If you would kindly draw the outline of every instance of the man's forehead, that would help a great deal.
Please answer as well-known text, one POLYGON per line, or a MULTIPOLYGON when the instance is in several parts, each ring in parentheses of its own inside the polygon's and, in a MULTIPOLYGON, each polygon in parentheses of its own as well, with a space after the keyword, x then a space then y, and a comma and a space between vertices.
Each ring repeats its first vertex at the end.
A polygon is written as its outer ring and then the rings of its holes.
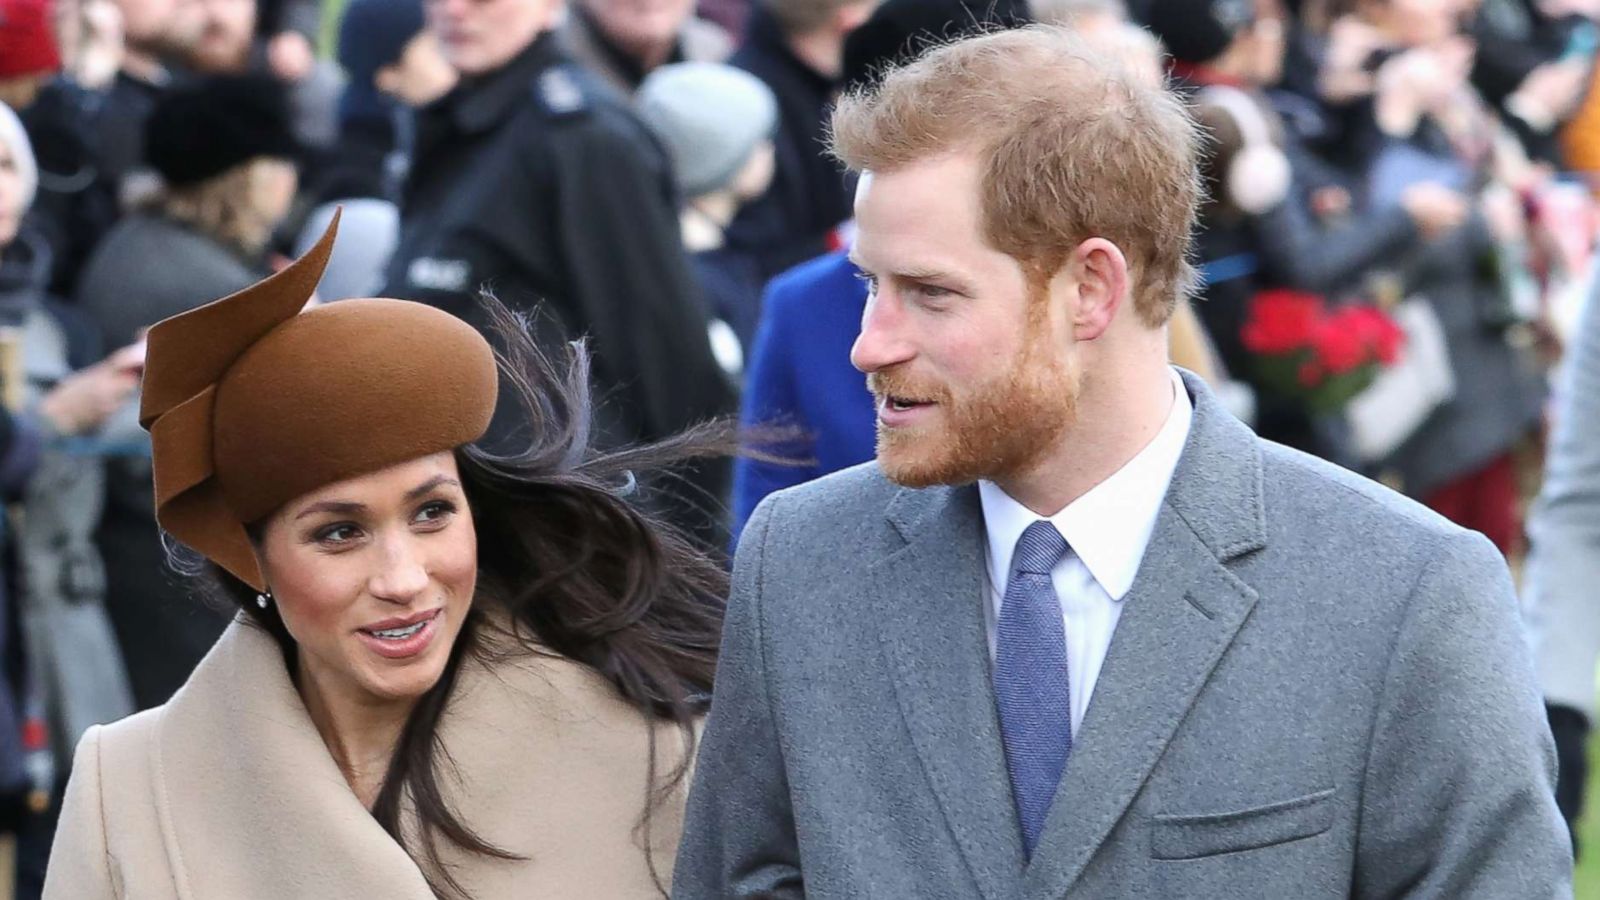
POLYGON ((897 270, 936 268, 941 262, 988 246, 981 233, 981 209, 975 185, 938 177, 939 172, 903 170, 864 174, 858 187, 856 210, 856 239, 852 257, 875 266, 893 267, 897 270))

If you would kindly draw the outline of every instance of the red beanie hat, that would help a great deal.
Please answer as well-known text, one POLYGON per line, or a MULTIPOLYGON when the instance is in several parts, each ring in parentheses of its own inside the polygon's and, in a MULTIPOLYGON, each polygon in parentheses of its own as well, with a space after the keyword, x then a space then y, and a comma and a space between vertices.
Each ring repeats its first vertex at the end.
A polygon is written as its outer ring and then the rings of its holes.
POLYGON ((61 61, 52 21, 52 0, 0 0, 0 79, 32 75, 53 74, 61 69, 61 61))

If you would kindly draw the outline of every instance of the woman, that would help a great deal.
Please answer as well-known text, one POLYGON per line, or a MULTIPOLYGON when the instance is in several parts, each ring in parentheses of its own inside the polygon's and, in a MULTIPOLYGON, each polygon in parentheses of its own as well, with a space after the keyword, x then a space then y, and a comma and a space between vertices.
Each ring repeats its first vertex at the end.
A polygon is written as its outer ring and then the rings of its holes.
MULTIPOLYGON (((17 588, 32 685, 41 694, 63 752, 91 725, 133 712, 125 671, 106 614, 106 583, 93 537, 102 512, 105 485, 104 464, 98 453, 109 439, 107 420, 133 396, 138 384, 137 358, 126 348, 104 359, 98 333, 84 314, 46 294, 51 262, 48 244, 22 220, 37 192, 37 167, 18 117, 0 105, 0 334, 8 356, 0 356, 0 392, 16 416, 14 449, 32 447, 27 466, 14 459, 0 460, 0 492, 22 501, 26 515, 5 524, 16 565, 15 584, 0 585, 0 597, 17 588)), ((4 698, 0 696, 0 747, 15 740, 4 698)), ((0 615, 0 657, 10 658, 9 614, 0 615)))
MULTIPOLYGON (((149 160, 165 187, 150 205, 118 223, 95 250, 79 281, 75 304, 94 318, 108 347, 127 345, 154 323, 250 286, 269 271, 265 255, 270 237, 290 207, 297 181, 293 159, 296 153, 287 98, 269 79, 211 77, 171 91, 160 100, 148 122, 146 143, 149 160)), ((138 710, 164 703, 183 682, 223 630, 228 620, 212 610, 196 607, 164 570, 165 555, 152 513, 149 458, 133 454, 109 462, 106 513, 97 536, 117 598, 110 610, 126 662, 138 710)), ((137 436, 137 425, 130 420, 124 426, 137 436)))
POLYGON ((1521 547, 1523 526, 1516 451, 1540 426, 1545 389, 1540 363, 1530 351, 1530 311, 1513 306, 1516 281, 1526 273, 1518 254, 1505 251, 1522 242, 1523 212, 1517 197, 1538 187, 1538 176, 1471 86, 1472 45, 1461 35, 1453 4, 1362 0, 1351 15, 1384 43, 1385 50, 1372 54, 1374 94, 1355 105, 1358 130, 1350 135, 1367 207, 1393 207, 1406 192, 1430 183, 1458 190, 1469 202, 1451 227, 1433 230, 1421 247, 1386 266, 1403 296, 1423 298, 1438 321, 1449 355, 1454 392, 1381 465, 1406 492, 1461 526, 1485 533, 1508 558, 1521 547))
POLYGON ((8 504, 19 501, 23 515, 0 520, 0 717, 0 833, 17 835, 20 896, 38 896, 48 844, 48 818, 26 812, 55 792, 54 772, 66 773, 72 746, 89 727, 133 712, 125 671, 106 612, 106 583, 93 537, 103 506, 105 464, 96 452, 115 439, 106 421, 133 396, 138 384, 137 358, 126 349, 103 360, 97 331, 81 312, 50 297, 46 289, 52 267, 49 245, 27 219, 38 188, 38 170, 27 134, 17 116, 0 103, 0 347, 0 396, 0 494, 8 504))
POLYGON ((158 520, 171 535, 204 555, 241 615, 169 704, 89 733, 78 750, 45 894, 58 900, 122 897, 305 897, 460 898, 664 895, 699 708, 711 685, 723 578, 720 568, 635 511, 621 494, 626 472, 709 443, 689 436, 668 448, 588 458, 588 390, 581 352, 569 377, 559 380, 501 308, 494 308, 521 367, 508 367, 507 380, 523 389, 535 441, 516 459, 493 458, 469 445, 484 433, 496 403, 497 370, 490 347, 473 328, 429 306, 392 300, 346 300, 301 313, 330 254, 336 224, 306 258, 251 289, 158 325, 151 331, 141 419, 152 430, 158 520))

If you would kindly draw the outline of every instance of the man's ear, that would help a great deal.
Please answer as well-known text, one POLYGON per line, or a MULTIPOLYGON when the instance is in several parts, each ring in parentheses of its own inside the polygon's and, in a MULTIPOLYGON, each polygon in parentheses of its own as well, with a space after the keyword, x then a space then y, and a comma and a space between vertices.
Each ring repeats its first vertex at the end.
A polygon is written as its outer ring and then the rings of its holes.
POLYGON ((1103 335, 1110 326, 1127 300, 1129 287, 1128 264, 1121 250, 1113 243, 1102 238, 1091 238, 1078 246, 1071 255, 1063 273, 1070 276, 1072 295, 1071 323, 1074 339, 1078 341, 1092 341, 1103 335))

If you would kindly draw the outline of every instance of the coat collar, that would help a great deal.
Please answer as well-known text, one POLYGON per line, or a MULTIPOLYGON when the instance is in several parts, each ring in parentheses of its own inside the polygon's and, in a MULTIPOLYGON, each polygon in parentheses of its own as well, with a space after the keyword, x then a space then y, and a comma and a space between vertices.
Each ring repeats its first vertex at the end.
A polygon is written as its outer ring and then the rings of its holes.
POLYGON ((533 87, 539 74, 552 67, 569 61, 555 32, 545 32, 536 37, 530 45, 498 70, 464 81, 449 93, 422 110, 422 115, 431 120, 446 118, 463 134, 477 135, 494 129, 531 102, 533 87))
MULTIPOLYGON (((387 900, 435 900, 418 865, 375 821, 346 783, 305 709, 275 640, 253 625, 235 620, 187 683, 161 711, 152 752, 155 805, 177 893, 184 900, 278 896, 381 897, 387 900)), ((500 654, 508 645, 495 644, 488 664, 470 656, 463 662, 438 734, 449 755, 441 786, 449 806, 487 841, 526 858, 501 862, 441 845, 444 861, 474 896, 506 896, 559 882, 571 872, 550 864, 547 851, 569 834, 581 834, 606 867, 607 893, 622 885, 649 885, 637 824, 643 810, 646 761, 651 743, 642 717, 594 670, 553 654, 500 654)), ((660 871, 669 872, 678 829, 654 828, 650 850, 660 871)), ((670 771, 681 759, 673 725, 657 724, 660 772, 670 771)), ((401 827, 415 836, 416 822, 405 810, 401 827)))
POLYGON ((1181 373, 1195 406, 1192 427, 1096 687, 1096 691, 1032 863, 1024 866, 988 670, 982 616, 983 525, 975 486, 900 491, 890 503, 887 517, 906 543, 875 568, 880 627, 903 714, 949 824, 986 900, 1014 895, 1019 887, 1027 898, 1057 898, 1066 894, 1137 794, 1193 701, 1253 607, 1257 594, 1228 569, 1229 562, 1266 546, 1262 459, 1256 436, 1226 412, 1197 376, 1181 373))
POLYGON ((262 885, 283 884, 285 897, 306 892, 288 888, 285 878, 323 896, 381 896, 404 900, 433 900, 421 870, 375 820, 347 784, 313 724, 290 677, 282 653, 270 635, 240 619, 235 621, 164 710, 154 747, 156 801, 175 882, 183 900, 258 894, 262 885), (293 871, 286 871, 283 860, 296 860, 293 871))

